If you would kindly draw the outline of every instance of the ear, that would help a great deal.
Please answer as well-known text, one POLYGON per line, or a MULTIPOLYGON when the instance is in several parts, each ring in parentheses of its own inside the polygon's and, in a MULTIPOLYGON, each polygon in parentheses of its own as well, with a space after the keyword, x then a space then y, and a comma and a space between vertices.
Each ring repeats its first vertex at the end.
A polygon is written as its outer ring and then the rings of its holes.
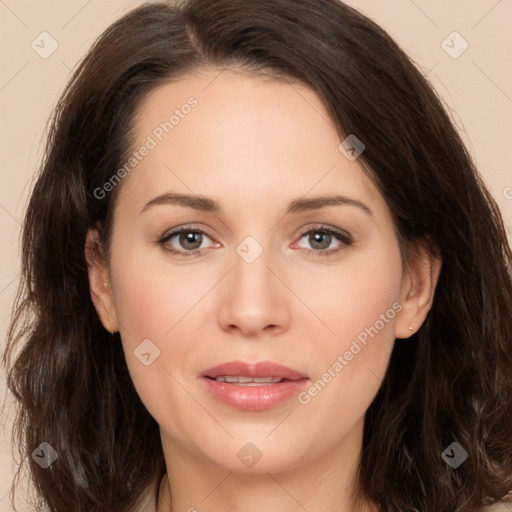
POLYGON ((400 302, 402 309, 397 316, 395 327, 395 338, 408 338, 419 330, 432 306, 442 264, 437 245, 430 239, 418 242, 411 248, 409 259, 404 273, 400 296, 400 302))
POLYGON ((117 318, 115 311, 115 305, 112 292, 108 262, 105 257, 103 249, 99 240, 98 230, 90 228, 87 234, 85 245, 85 255, 88 267, 88 273, 91 298, 100 319, 105 329, 112 333, 119 330, 117 318))

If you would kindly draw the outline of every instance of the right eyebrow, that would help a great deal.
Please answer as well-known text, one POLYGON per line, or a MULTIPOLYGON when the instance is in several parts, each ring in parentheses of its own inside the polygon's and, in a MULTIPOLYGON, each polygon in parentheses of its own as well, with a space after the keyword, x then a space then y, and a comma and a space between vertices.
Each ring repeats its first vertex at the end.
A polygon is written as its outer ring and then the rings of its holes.
POLYGON ((166 193, 153 198, 145 204, 140 213, 142 213, 152 206, 168 204, 173 205, 177 205, 195 209, 197 210, 216 213, 220 211, 220 207, 217 201, 203 196, 186 194, 166 193))

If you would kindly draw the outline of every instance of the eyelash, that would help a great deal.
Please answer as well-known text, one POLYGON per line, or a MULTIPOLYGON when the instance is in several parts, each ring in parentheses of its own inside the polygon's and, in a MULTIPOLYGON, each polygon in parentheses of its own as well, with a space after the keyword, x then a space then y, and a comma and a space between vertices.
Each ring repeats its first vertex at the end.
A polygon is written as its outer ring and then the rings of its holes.
MULTIPOLYGON (((304 249, 308 255, 323 256, 328 256, 336 254, 353 244, 353 239, 347 232, 323 225, 317 225, 300 234, 299 240, 311 233, 319 233, 331 235, 341 242, 340 246, 335 249, 326 250, 304 249)), ((190 233, 207 235, 210 239, 214 239, 208 232, 191 226, 182 226, 182 227, 164 235, 156 242, 166 250, 175 255, 185 257, 194 256, 198 257, 204 254, 205 249, 198 249, 191 251, 179 251, 166 245, 172 238, 182 233, 190 233)))

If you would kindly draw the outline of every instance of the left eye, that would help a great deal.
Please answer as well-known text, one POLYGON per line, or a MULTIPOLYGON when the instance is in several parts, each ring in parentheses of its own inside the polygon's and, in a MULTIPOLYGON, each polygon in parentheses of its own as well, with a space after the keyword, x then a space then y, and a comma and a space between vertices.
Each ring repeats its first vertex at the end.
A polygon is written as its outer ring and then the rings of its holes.
POLYGON ((311 230, 303 234, 300 240, 305 239, 310 246, 311 247, 302 247, 310 251, 330 253, 336 252, 342 248, 351 244, 352 242, 351 238, 346 234, 325 228, 317 229, 311 230), (336 241, 338 242, 337 246, 333 247, 330 245, 336 241))

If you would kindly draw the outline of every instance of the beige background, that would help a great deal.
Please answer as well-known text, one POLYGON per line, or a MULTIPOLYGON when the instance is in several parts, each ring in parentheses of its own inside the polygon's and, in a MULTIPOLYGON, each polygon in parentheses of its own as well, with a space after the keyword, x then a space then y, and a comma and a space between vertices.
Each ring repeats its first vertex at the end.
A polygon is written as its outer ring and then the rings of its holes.
MULTIPOLYGON (((502 209, 509 231, 512 224, 512 176, 510 163, 512 159, 512 76, 510 62, 512 35, 509 26, 512 15, 512 0, 353 0, 348 2, 383 26, 421 67, 431 80, 445 101, 485 179, 502 209), (466 45, 465 40, 469 46, 465 52, 453 59, 466 45)), ((1 46, 0 107, 1 111, 0 192, 0 344, 4 343, 9 314, 19 276, 18 238, 24 211, 37 163, 41 159, 45 123, 74 66, 102 30, 126 11, 142 2, 122 0, 78 0, 37 2, 33 0, 0 0, 1 46), (39 36, 46 31, 59 43, 54 53, 44 60, 31 46, 33 41, 41 47, 41 38, 45 37, 45 49, 51 48, 49 36, 39 36)), ((0 512, 12 510, 7 496, 15 464, 12 459, 9 435, 12 424, 12 409, 7 409, 0 421, 0 512)), ((0 402, 5 396, 5 381, 3 371, 0 375, 0 402)))

